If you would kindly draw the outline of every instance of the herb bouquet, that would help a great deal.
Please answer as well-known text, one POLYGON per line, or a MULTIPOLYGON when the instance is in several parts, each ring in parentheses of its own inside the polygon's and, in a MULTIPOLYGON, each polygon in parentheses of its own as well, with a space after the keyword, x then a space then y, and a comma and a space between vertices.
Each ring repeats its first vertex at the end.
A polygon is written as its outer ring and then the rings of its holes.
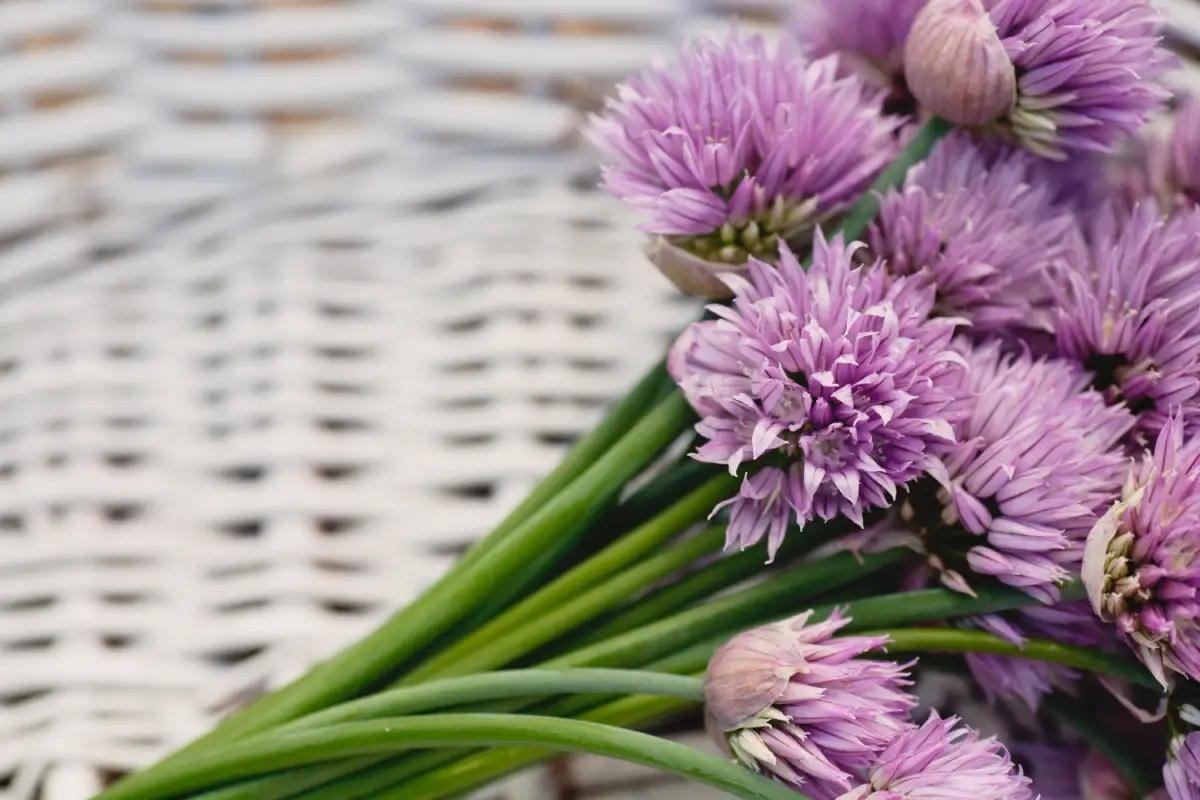
POLYGON ((683 290, 715 301, 654 369, 518 508, 424 595, 362 641, 235 715, 199 741, 103 793, 104 800, 330 800, 454 798, 560 751, 591 752, 657 766, 750 799, 927 800, 1200 798, 1200 713, 1193 705, 1200 665, 1200 167, 1200 107, 1171 97, 1159 82, 1175 62, 1158 41, 1159 18, 1146 0, 816 0, 797 10, 791 38, 775 47, 738 33, 688 44, 678 57, 628 81, 586 131, 606 159, 605 188, 645 214, 649 259, 683 290), (700 709, 726 760, 644 732, 700 709), (971 726, 958 719, 953 696, 978 698, 971 726))

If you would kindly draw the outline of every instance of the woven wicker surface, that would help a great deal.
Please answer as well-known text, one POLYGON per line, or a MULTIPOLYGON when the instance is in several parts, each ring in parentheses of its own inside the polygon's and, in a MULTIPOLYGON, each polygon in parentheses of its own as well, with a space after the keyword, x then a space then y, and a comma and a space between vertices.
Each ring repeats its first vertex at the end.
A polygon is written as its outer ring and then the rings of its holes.
MULTIPOLYGON (((435 578, 464 546, 514 505, 693 313, 642 260, 633 221, 614 201, 574 187, 595 182, 575 130, 614 80, 734 9, 765 25, 785 3, 606 0, 11 0, 0 7, 0 485, 0 798, 82 800, 112 773, 145 764, 201 731, 240 699, 284 681, 368 628, 435 578)), ((592 759, 575 759, 497 790, 508 800, 579 797, 702 798, 700 790, 592 759)), ((1174 18, 1200 31, 1192 0, 1172 0, 1174 18)))
POLYGON ((31 293, 0 308, 0 476, 6 490, 0 503, 1 682, 6 700, 0 730, 0 764, 17 769, 12 796, 26 795, 47 763, 97 764, 116 771, 143 764, 203 730, 216 712, 261 687, 276 685, 377 622, 432 580, 458 551, 526 493, 570 441, 660 352, 669 334, 694 312, 643 264, 628 220, 603 197, 558 188, 480 198, 455 210, 308 224, 238 224, 235 233, 141 251, 31 293))

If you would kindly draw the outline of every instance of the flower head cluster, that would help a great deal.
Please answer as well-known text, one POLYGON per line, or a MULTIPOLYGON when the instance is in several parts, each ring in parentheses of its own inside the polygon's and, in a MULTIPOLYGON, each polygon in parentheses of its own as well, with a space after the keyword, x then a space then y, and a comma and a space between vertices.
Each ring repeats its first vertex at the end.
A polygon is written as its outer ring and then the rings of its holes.
POLYGON ((869 769, 867 781, 841 796, 838 800, 1011 800, 1027 800, 1032 797, 1029 780, 1013 763, 1007 751, 993 738, 981 739, 969 728, 959 727, 957 718, 942 719, 934 711, 922 726, 907 731, 896 738, 869 769))
POLYGON ((1200 732, 1194 732, 1172 743, 1172 756, 1164 767, 1163 774, 1165 787, 1171 800, 1200 800, 1200 732))
POLYGON ((838 56, 841 66, 861 76, 868 85, 886 91, 885 109, 895 113, 911 113, 915 103, 906 87, 904 73, 904 45, 914 18, 926 0, 803 0, 797 3, 789 21, 789 30, 813 57, 838 56))
MULTIPOLYGON (((943 504, 941 523, 957 526, 981 540, 967 549, 966 560, 972 572, 993 577, 1048 604, 1058 601, 1059 584, 1080 568, 1085 536, 1120 488, 1127 463, 1118 445, 1133 420, 1121 407, 1106 406, 1100 394, 1087 390, 1087 376, 1071 363, 1008 354, 995 342, 970 349, 966 357, 974 397, 956 443, 939 445, 938 498, 943 504)), ((934 530, 929 546, 936 551, 938 534, 934 530)))
POLYGON ((840 513, 862 524, 864 510, 889 505, 900 487, 934 465, 931 445, 951 440, 963 393, 962 358, 950 345, 956 321, 929 317, 934 289, 905 278, 892 279, 880 265, 854 267, 855 246, 845 247, 839 237, 828 243, 818 234, 815 240, 813 266, 806 272, 788 250, 781 250, 778 269, 752 259, 748 279, 726 276, 736 296, 733 307, 712 306, 718 320, 695 323, 676 344, 669 359, 670 372, 701 419, 696 429, 706 440, 694 455, 700 461, 727 464, 734 474, 745 465, 749 471, 733 504, 728 540, 745 548, 768 534, 768 554, 775 554, 791 517, 802 523, 815 515, 829 520, 840 513))
POLYGON ((1150 0, 931 0, 914 21, 905 54, 907 81, 917 99, 935 113, 960 124, 990 125, 1038 155, 1059 160, 1074 152, 1109 152, 1123 136, 1134 133, 1168 95, 1156 79, 1174 62, 1157 40, 1158 14, 1150 0))
POLYGON ((978 144, 960 132, 941 141, 926 161, 910 169, 902 190, 886 193, 868 239, 873 254, 884 259, 890 270, 898 274, 924 274, 936 285, 936 313, 969 318, 975 331, 992 331, 1010 326, 1048 326, 1049 300, 1043 278, 1050 265, 1065 255, 1076 225, 1071 215, 1055 208, 1056 192, 1036 158, 1023 151, 978 144))
POLYGON ((789 240, 851 204, 897 152, 893 135, 899 120, 881 115, 881 92, 866 92, 860 78, 839 76, 836 57, 811 62, 787 43, 771 48, 760 37, 740 38, 735 34, 722 41, 711 39, 692 43, 673 65, 661 65, 623 84, 603 114, 591 119, 587 134, 607 159, 604 182, 608 190, 651 217, 644 230, 666 235, 673 246, 710 262, 739 266, 750 256, 773 259, 780 240, 789 240))
POLYGON ((1018 87, 1016 103, 1002 122, 1026 148, 1047 157, 1060 158, 1070 151, 1110 151, 1123 135, 1133 134, 1168 95, 1156 80, 1174 61, 1159 44, 1157 33, 1160 15, 1150 0, 986 0, 987 11, 1017 71, 1018 87))
POLYGON ((1183 441, 1184 428, 1179 418, 1171 418, 1158 437, 1152 456, 1146 460, 1136 481, 1129 482, 1122 500, 1115 504, 1088 535, 1082 575, 1094 611, 1117 629, 1160 682, 1167 685, 1167 668, 1200 680, 1200 602, 1196 601, 1200 584, 1200 440, 1183 441))
MULTIPOLYGON (((956 425, 957 439, 932 446, 939 458, 928 477, 913 484, 896 511, 867 531, 876 542, 908 542, 926 553, 948 587, 971 593, 972 575, 987 576, 1028 593, 1046 606, 975 618, 964 622, 1020 645, 1028 637, 1053 638, 1081 645, 1095 645, 1103 636, 1086 606, 1060 604, 1060 584, 1080 571, 1086 536, 1122 485, 1128 464, 1119 445, 1134 421, 1124 408, 1107 405, 1100 394, 1088 388, 1088 375, 1069 362, 1006 352, 996 341, 964 349, 972 395, 967 415, 956 425)), ((1072 671, 1037 662, 996 656, 972 655, 967 659, 977 683, 992 697, 1019 698, 1035 710, 1042 694, 1073 681, 1072 671)))
POLYGON ((1088 243, 1070 257, 1054 279, 1058 305, 1054 326, 1058 354, 1076 361, 1093 374, 1093 384, 1112 402, 1124 401, 1137 416, 1139 431, 1152 435, 1161 429, 1168 414, 1180 409, 1189 422, 1200 413, 1200 209, 1182 212, 1169 219, 1162 219, 1152 204, 1141 204, 1127 217, 1108 205, 1089 232, 1088 243))
POLYGON ((812 611, 795 618, 741 633, 718 650, 709 663, 705 687, 707 713, 714 731, 745 765, 771 775, 817 800, 828 800, 849 789, 854 779, 896 736, 911 727, 907 714, 917 701, 904 689, 909 685, 904 666, 885 661, 860 659, 863 654, 884 648, 884 637, 833 637, 850 620, 836 613, 824 622, 808 625, 812 611))

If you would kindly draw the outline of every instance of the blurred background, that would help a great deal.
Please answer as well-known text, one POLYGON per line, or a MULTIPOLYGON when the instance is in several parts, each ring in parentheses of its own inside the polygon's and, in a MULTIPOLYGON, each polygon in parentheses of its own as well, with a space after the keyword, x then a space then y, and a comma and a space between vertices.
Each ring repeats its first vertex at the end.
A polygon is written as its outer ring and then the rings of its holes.
MULTIPOLYGON (((292 678, 411 598, 522 497, 695 312, 642 258, 634 218, 595 188, 597 169, 576 128, 620 78, 738 12, 744 27, 771 31, 792 3, 683 0, 0 0, 0 799, 84 800, 114 775, 150 762, 208 728, 221 713, 292 678)), ((633 773, 576 759, 498 791, 510 800, 577 797, 700 797, 633 773)), ((1174 42, 1190 57, 1200 38, 1200 1, 1166 2, 1174 42)), ((1180 88, 1200 87, 1200 70, 1180 74, 1180 88)))

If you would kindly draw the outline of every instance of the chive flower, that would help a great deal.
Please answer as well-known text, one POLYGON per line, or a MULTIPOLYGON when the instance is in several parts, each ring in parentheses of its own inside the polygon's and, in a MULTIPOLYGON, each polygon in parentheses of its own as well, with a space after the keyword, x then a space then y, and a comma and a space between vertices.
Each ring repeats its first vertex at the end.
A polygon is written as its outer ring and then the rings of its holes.
POLYGON ((727 287, 715 277, 723 271, 744 272, 748 258, 774 260, 780 241, 803 244, 815 226, 847 209, 891 160, 899 148, 893 135, 900 120, 882 115, 882 91, 868 91, 859 77, 840 75, 836 57, 810 61, 793 42, 770 46, 757 36, 743 38, 735 32, 723 39, 692 41, 673 63, 661 63, 622 84, 601 115, 592 116, 585 133, 603 156, 605 188, 648 216, 643 229, 656 235, 650 247, 651 259, 686 291, 705 296, 727 296, 727 287))
POLYGON ((740 633, 720 648, 709 662, 705 684, 706 710, 710 729, 741 763, 799 790, 814 800, 831 800, 845 791, 895 737, 912 727, 907 714, 917 701, 908 692, 907 666, 860 656, 885 648, 886 637, 834 636, 850 620, 836 612, 823 622, 809 624, 811 610, 791 619, 740 633))
POLYGON ((731 307, 712 305, 716 320, 697 322, 676 342, 667 366, 701 420, 695 428, 704 440, 692 457, 705 462, 726 464, 733 474, 745 473, 739 494, 717 507, 732 506, 727 544, 748 547, 767 537, 768 557, 773 557, 790 522, 843 515, 861 525, 866 509, 889 506, 901 487, 934 466, 933 444, 952 441, 964 394, 963 358, 950 346, 957 320, 929 317, 934 301, 934 288, 917 280, 891 277, 881 264, 857 267, 853 260, 861 245, 845 245, 839 236, 828 242, 817 233, 812 267, 806 271, 788 249, 781 248, 778 268, 751 259, 748 277, 723 276, 736 297, 731 307))

